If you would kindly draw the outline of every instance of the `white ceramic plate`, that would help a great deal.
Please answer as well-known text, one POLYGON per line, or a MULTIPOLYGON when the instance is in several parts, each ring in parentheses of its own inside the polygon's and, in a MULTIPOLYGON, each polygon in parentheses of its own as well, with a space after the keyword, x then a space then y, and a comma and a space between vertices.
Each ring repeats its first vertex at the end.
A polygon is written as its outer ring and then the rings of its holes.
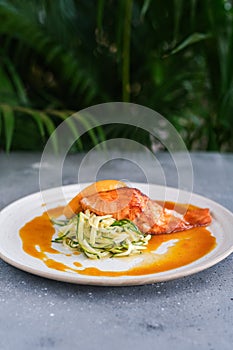
MULTIPOLYGON (((88 276, 70 272, 64 272, 48 268, 41 260, 34 258, 23 251, 22 246, 22 242, 19 235, 19 230, 25 223, 42 214, 45 209, 43 205, 45 196, 42 198, 41 193, 36 193, 21 199, 9 205, 0 212, 0 257, 11 265, 28 272, 51 279, 81 284, 106 285, 134 285, 151 283, 179 278, 199 272, 212 266, 227 257, 233 250, 233 214, 222 206, 204 197, 194 194, 190 193, 173 188, 154 185, 148 185, 139 183, 135 183, 131 185, 138 188, 152 198, 158 200, 163 200, 178 201, 181 203, 187 203, 187 199, 190 198, 190 203, 197 206, 210 208, 213 218, 213 222, 208 228, 216 239, 217 245, 210 253, 190 264, 178 268, 163 272, 138 276, 103 277, 99 276, 88 276)), ((82 263, 84 267, 94 266, 104 270, 126 270, 133 266, 124 266, 128 261, 123 259, 109 259, 99 261, 95 261, 82 257, 82 263), (114 267, 111 263, 114 260, 114 267)), ((61 194, 61 189, 55 188, 46 191, 46 208, 53 208, 64 204, 64 198, 61 194)), ((69 200, 88 184, 66 186, 62 188, 66 200, 69 200)), ((74 257, 68 257, 62 252, 59 257, 56 254, 56 260, 72 265, 74 257)))

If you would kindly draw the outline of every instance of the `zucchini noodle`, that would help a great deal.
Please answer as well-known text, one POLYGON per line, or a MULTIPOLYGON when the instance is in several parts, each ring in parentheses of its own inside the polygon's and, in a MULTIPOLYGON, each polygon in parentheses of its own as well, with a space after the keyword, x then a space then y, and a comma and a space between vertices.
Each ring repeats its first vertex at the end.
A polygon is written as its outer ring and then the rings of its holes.
POLYGON ((70 249, 69 250, 83 252, 88 258, 95 259, 99 259, 111 257, 122 257, 141 253, 145 249, 152 235, 146 235, 142 233, 132 221, 126 219, 120 220, 115 220, 112 215, 98 216, 88 210, 81 212, 70 220, 58 220, 53 219, 52 222, 56 227, 59 227, 57 236, 53 241, 53 242, 62 244, 70 249))

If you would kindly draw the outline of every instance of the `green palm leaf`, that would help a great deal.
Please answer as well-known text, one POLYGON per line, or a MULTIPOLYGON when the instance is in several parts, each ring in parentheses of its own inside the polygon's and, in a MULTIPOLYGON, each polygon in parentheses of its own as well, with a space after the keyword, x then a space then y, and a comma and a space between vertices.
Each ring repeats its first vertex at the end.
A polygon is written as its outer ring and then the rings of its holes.
POLYGON ((11 146, 14 129, 15 121, 14 117, 14 113, 12 109, 8 106, 6 105, 2 105, 1 108, 2 116, 4 124, 5 135, 6 141, 6 151, 9 152, 11 146))
MULTIPOLYGON (((0 1, 0 19, 4 17, 4 21, 1 20, 0 33, 4 34, 23 43, 27 47, 37 54, 42 56, 45 61, 55 73, 67 82, 67 87, 72 95, 80 86, 81 92, 87 92, 91 97, 97 95, 98 88, 92 76, 85 70, 85 66, 79 62, 79 58, 72 53, 72 51, 68 51, 58 42, 56 42, 53 36, 48 35, 45 25, 40 24, 37 17, 33 16, 33 12, 28 7, 17 2, 18 8, 7 1, 0 1)), ((87 96, 87 102, 90 97, 87 96)))

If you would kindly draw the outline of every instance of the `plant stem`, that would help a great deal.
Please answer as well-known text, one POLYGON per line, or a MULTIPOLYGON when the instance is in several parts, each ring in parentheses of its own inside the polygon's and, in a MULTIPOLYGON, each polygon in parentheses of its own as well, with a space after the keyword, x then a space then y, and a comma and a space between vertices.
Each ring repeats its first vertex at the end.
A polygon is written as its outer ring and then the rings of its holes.
POLYGON ((133 0, 125 0, 125 14, 124 21, 123 42, 123 53, 122 58, 123 62, 122 67, 122 98, 124 102, 129 102, 130 98, 130 44, 131 28, 131 24, 132 10, 133 0))

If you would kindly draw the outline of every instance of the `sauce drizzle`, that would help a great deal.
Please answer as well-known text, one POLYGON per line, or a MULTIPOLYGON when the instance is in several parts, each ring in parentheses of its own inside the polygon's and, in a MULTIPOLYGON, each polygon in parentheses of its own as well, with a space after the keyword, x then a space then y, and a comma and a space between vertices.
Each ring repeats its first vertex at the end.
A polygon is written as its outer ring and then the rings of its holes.
MULTIPOLYGON (((43 261, 49 268, 61 271, 77 273, 83 275, 112 277, 127 276, 136 276, 157 273, 177 268, 191 263, 204 256, 216 247, 216 238, 210 234, 212 233, 204 227, 198 227, 185 231, 168 234, 156 235, 152 236, 144 253, 140 255, 141 261, 131 268, 123 271, 107 271, 101 270, 95 267, 88 267, 84 268, 78 261, 73 263, 74 268, 53 259, 47 254, 59 255, 66 256, 68 260, 70 255, 74 256, 80 253, 70 253, 70 251, 63 253, 52 247, 52 240, 55 230, 50 220, 50 216, 59 217, 62 213, 64 207, 58 207, 43 213, 41 216, 36 217, 24 225, 20 230, 19 234, 22 241, 23 249, 26 253, 34 257, 43 261), (164 252, 160 254, 155 250, 161 248, 167 244, 167 246, 164 252)), ((130 263, 134 257, 114 258, 123 260, 130 263)), ((171 202, 166 202, 165 205, 168 209, 175 205, 171 202)), ((178 204, 182 210, 184 208, 184 204, 178 204)))

